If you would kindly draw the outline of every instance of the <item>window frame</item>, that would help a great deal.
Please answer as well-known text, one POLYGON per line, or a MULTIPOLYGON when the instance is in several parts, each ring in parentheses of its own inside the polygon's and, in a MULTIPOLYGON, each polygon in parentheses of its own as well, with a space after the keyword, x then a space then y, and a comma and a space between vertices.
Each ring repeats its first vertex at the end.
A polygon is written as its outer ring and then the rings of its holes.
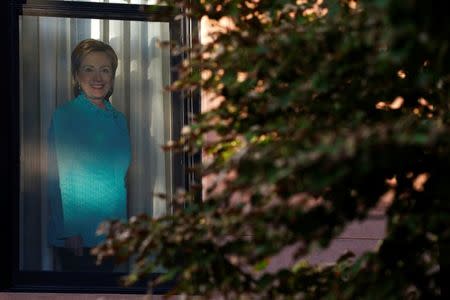
MULTIPOLYGON (((1 184, 4 197, 0 202, 0 209, 3 213, 0 223, 1 250, 0 261, 0 291, 21 292, 115 293, 147 293, 146 281, 127 288, 118 285, 118 280, 124 273, 69 272, 45 271, 23 271, 19 270, 20 228, 19 208, 20 190, 20 109, 19 34, 19 15, 77 18, 156 22, 169 22, 171 40, 176 40, 183 45, 190 45, 193 38, 197 38, 197 22, 186 17, 178 18, 167 6, 66 1, 10 0, 1 3, 2 35, 6 41, 6 47, 2 47, 2 57, 7 58, 5 63, 7 78, 1 82, 4 99, 3 108, 0 112, 2 137, 6 142, 2 150, 1 160, 7 171, 7 180, 2 180, 1 184)), ((172 138, 177 139, 183 126, 192 122, 191 116, 200 113, 200 93, 172 92, 172 138)), ((172 179, 174 187, 182 187, 187 189, 196 178, 187 172, 192 165, 200 161, 200 153, 192 156, 175 152, 172 156, 172 179)), ((171 81, 176 80, 178 75, 175 66, 188 57, 186 53, 175 56, 171 54, 171 81)), ((152 290, 154 294, 162 294, 170 290, 174 283, 168 283, 156 287, 152 290)))

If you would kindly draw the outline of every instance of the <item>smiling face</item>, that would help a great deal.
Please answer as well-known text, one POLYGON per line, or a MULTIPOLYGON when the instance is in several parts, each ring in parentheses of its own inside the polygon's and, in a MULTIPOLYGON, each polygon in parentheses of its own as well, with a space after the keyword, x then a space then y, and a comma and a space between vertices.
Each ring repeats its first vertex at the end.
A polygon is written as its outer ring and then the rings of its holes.
POLYGON ((102 101, 112 89, 114 81, 114 77, 111 59, 105 52, 100 52, 92 52, 88 54, 82 59, 81 64, 76 75, 76 79, 79 84, 81 89, 85 94, 88 99, 95 102, 102 101))

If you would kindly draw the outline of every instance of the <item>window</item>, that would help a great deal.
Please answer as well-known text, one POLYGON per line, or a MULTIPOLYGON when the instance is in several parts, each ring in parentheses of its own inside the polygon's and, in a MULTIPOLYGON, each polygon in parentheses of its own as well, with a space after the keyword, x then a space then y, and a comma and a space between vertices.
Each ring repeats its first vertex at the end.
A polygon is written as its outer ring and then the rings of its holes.
MULTIPOLYGON (((13 56, 9 65, 11 77, 7 101, 13 112, 9 117, 10 154, 14 158, 8 164, 11 177, 7 202, 1 207, 12 211, 12 234, 6 233, 12 240, 10 283, 4 287, 21 290, 34 289, 41 290, 108 291, 121 290, 116 281, 130 267, 126 264, 101 271, 78 266, 74 269, 64 268, 64 257, 59 251, 60 247, 51 242, 54 233, 51 228, 55 203, 51 180, 55 169, 60 180, 68 171, 71 175, 63 183, 72 187, 68 196, 79 199, 67 207, 64 199, 58 202, 62 211, 67 210, 62 223, 66 229, 71 226, 69 220, 76 220, 77 228, 87 226, 83 231, 92 231, 88 224, 105 218, 111 209, 108 202, 102 202, 95 193, 116 195, 124 192, 123 217, 145 212, 156 217, 170 212, 170 202, 153 195, 158 193, 171 194, 177 187, 187 187, 189 179, 184 170, 193 161, 189 157, 163 152, 160 146, 171 139, 176 139, 180 129, 198 109, 198 101, 191 96, 168 92, 163 88, 176 79, 177 74, 174 67, 184 57, 171 55, 169 48, 159 48, 159 41, 170 40, 185 44, 191 38, 192 22, 186 19, 174 20, 174 14, 168 7, 156 5, 156 1, 10 1, 8 15, 12 31, 9 36, 11 46, 9 54, 13 56), (71 52, 79 42, 89 38, 104 41, 112 47, 117 55, 118 65, 113 82, 113 92, 108 101, 115 120, 109 124, 117 124, 117 117, 122 120, 129 137, 129 158, 122 169, 127 171, 125 177, 111 166, 113 182, 118 181, 126 187, 119 193, 106 184, 101 189, 103 168, 92 166, 93 172, 86 170, 86 163, 61 165, 63 154, 61 147, 71 148, 71 153, 84 153, 84 143, 91 145, 84 137, 93 132, 99 118, 93 116, 91 124, 84 117, 71 119, 70 128, 76 128, 60 134, 78 132, 80 139, 70 145, 54 143, 55 110, 74 102, 73 80, 71 72, 71 52), (91 211, 73 209, 79 205, 91 211), (86 202, 94 198, 95 207, 86 202), (73 186, 84 188, 74 193, 73 186)), ((113 143, 91 157, 101 156, 105 166, 116 165, 107 159, 117 150, 113 143)), ((95 147, 100 147, 97 141, 106 138, 95 135, 95 147)), ((62 183, 58 181, 59 193, 63 193, 62 183)), ((143 291, 142 286, 127 291, 143 291)), ((111 136, 115 142, 117 135, 115 131, 111 136)))

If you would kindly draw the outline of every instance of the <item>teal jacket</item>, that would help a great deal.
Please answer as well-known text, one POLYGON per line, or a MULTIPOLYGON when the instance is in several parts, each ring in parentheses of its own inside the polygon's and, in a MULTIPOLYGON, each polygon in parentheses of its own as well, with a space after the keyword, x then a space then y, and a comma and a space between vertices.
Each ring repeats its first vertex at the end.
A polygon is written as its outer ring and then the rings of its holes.
POLYGON ((48 240, 51 245, 59 247, 64 246, 64 239, 71 236, 82 235, 84 247, 91 247, 97 245, 103 237, 96 235, 96 230, 101 222, 110 219, 125 219, 127 215, 126 189, 125 180, 130 161, 130 141, 127 122, 123 114, 113 108, 109 101, 105 100, 106 110, 100 109, 88 100, 83 93, 79 96, 59 107, 53 114, 48 136, 48 183, 49 211, 48 240))

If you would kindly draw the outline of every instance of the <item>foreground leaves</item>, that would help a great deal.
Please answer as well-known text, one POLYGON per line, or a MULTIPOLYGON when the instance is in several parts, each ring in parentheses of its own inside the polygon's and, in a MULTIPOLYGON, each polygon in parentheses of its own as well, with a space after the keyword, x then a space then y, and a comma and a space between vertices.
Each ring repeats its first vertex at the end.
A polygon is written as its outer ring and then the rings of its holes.
POLYGON ((447 39, 450 28, 444 3, 436 1, 370 1, 171 1, 194 18, 207 18, 218 25, 229 24, 215 33, 208 44, 194 43, 191 49, 177 49, 189 53, 189 60, 180 66, 180 79, 170 89, 188 92, 201 89, 220 102, 215 108, 198 116, 193 124, 184 129, 181 140, 166 146, 171 151, 204 152, 205 162, 192 170, 209 182, 204 200, 194 190, 173 196, 173 214, 156 219, 143 215, 134 217, 125 223, 114 221, 105 225, 106 241, 93 251, 100 256, 115 256, 119 262, 133 257, 135 264, 125 283, 130 285, 156 271, 161 275, 152 277, 152 285, 176 279, 172 293, 209 296, 221 294, 230 299, 260 297, 264 299, 431 299, 441 296, 439 248, 448 244, 450 230, 448 172, 450 166, 449 129, 449 76, 450 54, 447 39), (380 204, 385 208, 388 221, 386 237, 375 252, 358 257, 347 254, 334 264, 325 266, 310 265, 301 258, 315 248, 328 246, 350 221, 363 219, 380 204), (271 259, 287 247, 295 247, 297 263, 273 272, 266 271, 271 259))

